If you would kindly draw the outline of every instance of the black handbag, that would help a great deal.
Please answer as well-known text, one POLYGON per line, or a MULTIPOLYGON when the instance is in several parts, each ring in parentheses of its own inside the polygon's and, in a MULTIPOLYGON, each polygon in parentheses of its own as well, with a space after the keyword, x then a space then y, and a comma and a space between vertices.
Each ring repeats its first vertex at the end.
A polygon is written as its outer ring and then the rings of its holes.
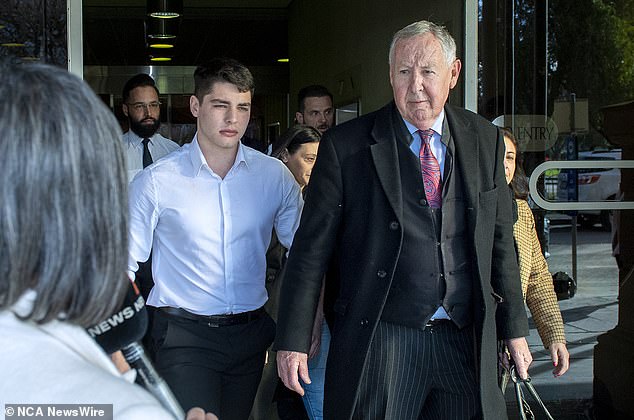
POLYGON ((553 281, 553 285, 555 292, 557 296, 557 300, 563 300, 571 298, 574 296, 577 290, 577 284, 575 280, 570 276, 566 273, 561 271, 552 275, 553 281))
POLYGON ((530 375, 526 380, 521 379, 517 373, 514 364, 510 371, 510 378, 514 384, 514 389, 520 417, 521 420, 535 420, 536 417, 526 399, 521 385, 523 385, 545 415, 548 420, 555 420, 552 416, 539 396, 533 385, 532 386, 530 375))

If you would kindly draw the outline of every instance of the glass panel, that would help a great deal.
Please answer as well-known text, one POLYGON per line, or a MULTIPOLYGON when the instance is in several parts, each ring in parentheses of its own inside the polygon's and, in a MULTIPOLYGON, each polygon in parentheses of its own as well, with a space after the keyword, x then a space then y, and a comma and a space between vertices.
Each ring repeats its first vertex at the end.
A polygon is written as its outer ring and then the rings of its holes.
MULTIPOLYGON (((626 201, 634 201, 634 174, 632 170, 606 167, 600 163, 634 159, 634 0, 479 0, 479 111, 481 115, 513 130, 524 158, 523 169, 530 176, 536 166, 548 161, 580 160, 584 163, 596 161, 597 168, 565 169, 549 169, 537 182, 538 194, 547 200, 579 203, 626 201)), ((602 339, 618 322, 621 327, 624 319, 632 319, 631 288, 623 287, 634 273, 634 210, 611 211, 598 205, 599 209, 559 212, 549 211, 533 206, 537 232, 551 272, 564 271, 573 275, 579 287, 576 298, 560 302, 571 358, 578 370, 571 370, 567 375, 594 377, 595 393, 597 384, 622 384, 621 379, 610 376, 621 368, 609 364, 608 360, 625 361, 616 354, 598 354, 602 339), (612 373, 606 374, 609 365, 612 373)), ((592 379, 565 397, 572 399, 593 399, 592 379)), ((552 362, 547 354, 534 353, 537 366, 543 365, 543 372, 552 369, 552 362)), ((538 353, 543 347, 531 330, 530 344, 538 353)), ((537 367, 532 367, 538 382, 548 383, 537 367)), ((594 394, 594 407, 605 403, 594 394)), ((553 395, 559 395, 558 387, 553 387, 553 395)), ((602 414, 596 418, 610 418, 614 416, 602 414)), ((626 339, 631 340, 631 329, 626 339)))
POLYGON ((182 145, 191 142, 196 130, 196 121, 190 111, 190 95, 172 94, 174 95, 161 95, 161 99, 164 104, 165 108, 161 110, 161 115, 165 116, 162 120, 162 124, 159 132, 165 137, 170 139, 182 145))
MULTIPOLYGON (((609 112, 611 105, 634 100, 634 0, 590 1, 557 0, 545 1, 523 0, 480 0, 480 113, 498 124, 512 128, 523 154, 525 171, 529 175, 538 164, 547 160, 622 159, 621 141, 607 135, 611 128, 605 125, 605 112, 609 112)), ((540 195, 549 200, 571 201, 615 200, 619 195, 620 170, 603 171, 598 168, 587 174, 575 169, 548 171, 538 183, 540 195)), ((588 225, 610 230, 608 212, 580 211, 579 219, 588 225)), ((543 216, 537 211, 538 226, 543 216)))
POLYGON ((3 0, 0 4, 0 56, 8 56, 17 57, 24 61, 40 61, 67 68, 67 27, 66 0, 3 0))
POLYGON ((346 104, 336 108, 336 121, 335 119, 336 124, 340 124, 358 117, 360 114, 360 100, 357 100, 351 103, 346 104))

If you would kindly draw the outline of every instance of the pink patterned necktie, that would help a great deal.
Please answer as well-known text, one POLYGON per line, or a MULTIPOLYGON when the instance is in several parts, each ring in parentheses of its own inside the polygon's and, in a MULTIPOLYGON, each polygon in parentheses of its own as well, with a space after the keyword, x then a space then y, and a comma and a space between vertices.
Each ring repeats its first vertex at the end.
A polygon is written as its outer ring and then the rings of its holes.
POLYGON ((431 150, 430 143, 434 132, 431 128, 427 130, 419 130, 418 132, 420 135, 422 142, 419 155, 421 165, 421 169, 426 197, 430 207, 435 208, 440 208, 442 203, 440 185, 441 174, 438 162, 431 150))

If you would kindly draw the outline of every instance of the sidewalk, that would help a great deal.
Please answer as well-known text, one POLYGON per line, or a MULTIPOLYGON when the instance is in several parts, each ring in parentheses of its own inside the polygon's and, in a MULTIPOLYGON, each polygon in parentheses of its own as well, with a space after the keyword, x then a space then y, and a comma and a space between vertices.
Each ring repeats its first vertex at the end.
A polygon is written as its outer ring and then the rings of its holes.
MULTIPOLYGON (((577 282, 578 288, 577 293, 573 298, 559 302, 565 325, 565 331, 571 359, 570 369, 563 377, 554 378, 551 373, 553 366, 548 352, 544 349, 531 318, 529 318, 531 330, 528 340, 534 357, 534 361, 529 371, 534 386, 556 419, 588 419, 587 414, 591 408, 593 389, 593 359, 594 347, 597 342, 597 336, 613 328, 617 322, 618 271, 614 259, 611 255, 610 233, 597 230, 579 230, 577 236, 577 282)), ((550 229, 550 256, 548 260, 550 272, 565 271, 572 276, 571 253, 571 230, 569 225, 559 225, 550 229)), ((513 388, 509 386, 506 396, 510 419, 518 418, 514 400, 513 388)))

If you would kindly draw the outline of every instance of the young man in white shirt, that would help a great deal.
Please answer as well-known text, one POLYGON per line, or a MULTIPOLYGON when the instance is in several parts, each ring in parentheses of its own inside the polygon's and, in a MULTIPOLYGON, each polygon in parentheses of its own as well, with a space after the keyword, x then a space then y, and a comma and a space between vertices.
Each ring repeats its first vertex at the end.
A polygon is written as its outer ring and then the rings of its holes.
POLYGON ((300 190, 292 175, 280 161, 244 146, 240 142, 249 121, 254 84, 252 75, 246 67, 232 59, 216 59, 197 68, 194 74, 196 92, 190 99, 190 109, 197 121, 197 133, 192 142, 153 165, 136 177, 130 187, 130 252, 128 268, 132 277, 138 262, 145 260, 153 246, 153 269, 155 286, 149 294, 148 304, 157 308, 152 334, 155 346, 157 369, 173 390, 185 410, 198 405, 224 419, 247 419, 265 362, 265 352, 274 338, 275 324, 262 308, 267 299, 265 284, 265 256, 273 227, 284 246, 288 248, 298 223, 302 205, 300 190))

